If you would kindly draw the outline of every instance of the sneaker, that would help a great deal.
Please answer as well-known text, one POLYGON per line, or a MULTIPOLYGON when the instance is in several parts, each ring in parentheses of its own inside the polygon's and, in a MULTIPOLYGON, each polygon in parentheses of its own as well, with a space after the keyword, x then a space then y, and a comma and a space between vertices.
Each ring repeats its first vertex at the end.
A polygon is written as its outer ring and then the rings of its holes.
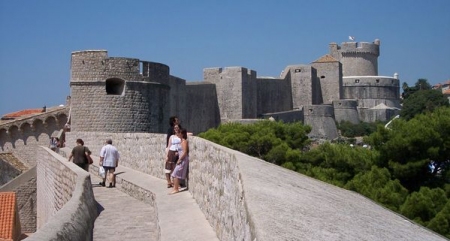
POLYGON ((105 182, 100 182, 99 185, 105 187, 105 182))

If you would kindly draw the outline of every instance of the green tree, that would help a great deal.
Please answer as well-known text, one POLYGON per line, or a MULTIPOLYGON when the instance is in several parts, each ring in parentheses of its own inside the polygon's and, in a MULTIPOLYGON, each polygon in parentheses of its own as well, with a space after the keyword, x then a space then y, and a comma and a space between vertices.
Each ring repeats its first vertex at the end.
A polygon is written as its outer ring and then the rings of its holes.
POLYGON ((367 172, 361 172, 357 174, 354 178, 345 185, 345 188, 355 191, 385 206, 394 211, 399 211, 400 204, 403 204, 408 194, 408 190, 402 186, 398 180, 391 180, 391 176, 387 168, 379 168, 375 166, 372 166, 371 170, 367 172))
POLYGON ((439 188, 431 189, 427 187, 421 187, 419 191, 411 193, 407 198, 404 204, 400 208, 400 212, 405 216, 411 219, 424 226, 427 226, 431 220, 435 218, 439 212, 444 209, 448 201, 446 196, 444 190, 439 188))
POLYGON ((421 78, 423 79, 418 79, 414 86, 410 87, 408 85, 405 81, 402 86, 403 91, 402 95, 403 99, 407 99, 411 95, 418 91, 423 90, 431 90, 432 88, 433 87, 429 84, 427 79, 425 79, 421 78))
POLYGON ((428 224, 427 227, 432 230, 436 232, 441 234, 450 239, 450 203, 448 200, 447 202, 443 209, 439 212, 436 215, 428 224))
POLYGON ((450 107, 442 107, 432 112, 419 115, 409 121, 402 119, 395 120, 389 129, 379 128, 377 132, 366 138, 366 141, 380 153, 379 167, 388 167, 395 179, 399 179, 402 185, 410 191, 417 191, 421 186, 438 187, 443 187, 444 183, 448 183, 448 174, 450 166, 449 160, 450 154, 450 107))
POLYGON ((287 153, 292 150, 301 150, 310 143, 307 134, 311 131, 311 127, 305 126, 300 122, 292 123, 285 123, 266 120, 262 120, 252 124, 229 123, 221 125, 217 128, 211 129, 206 132, 199 134, 199 136, 225 146, 259 158, 280 165, 287 161, 287 153))
POLYGON ((441 106, 449 106, 449 101, 445 97, 440 90, 426 89, 428 90, 421 90, 411 94, 408 98, 403 101, 403 105, 402 109, 400 113, 401 118, 408 120, 412 119, 416 115, 421 113, 430 112, 437 108, 441 106))
POLYGON ((371 166, 376 164, 378 157, 378 153, 370 150, 366 148, 358 147, 353 148, 345 144, 337 144, 325 143, 303 154, 296 160, 291 160, 298 162, 294 164, 297 171, 316 178, 342 187, 358 173, 370 170, 371 166))
POLYGON ((338 128, 341 132, 342 136, 348 137, 365 136, 370 134, 376 131, 378 125, 383 123, 380 122, 369 123, 365 122, 361 122, 357 124, 354 124, 348 121, 341 121, 337 126, 338 128))

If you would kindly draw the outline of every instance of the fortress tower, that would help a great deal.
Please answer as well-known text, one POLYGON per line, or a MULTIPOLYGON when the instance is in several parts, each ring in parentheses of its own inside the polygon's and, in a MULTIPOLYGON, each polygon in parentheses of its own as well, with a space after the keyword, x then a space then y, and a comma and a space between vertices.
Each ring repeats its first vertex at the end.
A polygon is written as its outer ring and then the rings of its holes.
POLYGON ((169 67, 163 64, 148 62, 142 62, 138 59, 117 57, 109 58, 105 50, 88 50, 72 52, 71 67, 71 78, 70 82, 71 92, 71 107, 70 114, 72 131, 107 132, 150 132, 163 133, 167 127, 167 120, 169 116, 169 86, 165 84, 169 81, 169 67))
POLYGON ((343 76, 378 76, 378 59, 380 52, 380 40, 376 39, 373 43, 363 42, 344 42, 340 47, 335 43, 330 43, 330 55, 341 62, 343 67, 343 76))
POLYGON ((257 118, 257 95, 256 72, 242 67, 228 67, 226 68, 212 68, 204 69, 204 81, 214 83, 216 87, 217 96, 221 119, 242 119, 257 118))

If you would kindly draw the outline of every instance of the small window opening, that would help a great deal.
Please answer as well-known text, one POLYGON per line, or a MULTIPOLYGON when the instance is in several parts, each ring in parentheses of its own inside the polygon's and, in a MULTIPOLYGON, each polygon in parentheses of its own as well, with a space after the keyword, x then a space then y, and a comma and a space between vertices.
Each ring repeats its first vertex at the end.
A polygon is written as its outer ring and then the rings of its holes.
POLYGON ((319 77, 322 79, 324 79, 326 77, 322 75, 322 76, 319 77))
POLYGON ((355 83, 359 83, 361 81, 359 79, 355 79, 355 83))
POLYGON ((295 69, 295 73, 297 73, 301 72, 301 69, 295 69))
POLYGON ((122 95, 124 90, 124 86, 125 84, 124 80, 120 79, 107 79, 106 82, 106 91, 108 95, 122 95))
POLYGON ((380 79, 376 79, 376 83, 379 83, 380 81, 380 79))

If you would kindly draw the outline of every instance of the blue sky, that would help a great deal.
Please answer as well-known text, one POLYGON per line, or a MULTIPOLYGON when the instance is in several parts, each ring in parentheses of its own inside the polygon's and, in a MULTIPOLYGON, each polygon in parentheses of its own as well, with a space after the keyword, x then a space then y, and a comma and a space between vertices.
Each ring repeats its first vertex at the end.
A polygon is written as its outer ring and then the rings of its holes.
POLYGON ((102 1, 20 1, 0 0, 0 116, 24 109, 56 106, 64 103, 70 92, 70 58, 73 51, 100 49, 107 50, 110 57, 127 57, 167 64, 172 75, 191 81, 202 81, 204 68, 215 67, 240 66, 255 70, 258 76, 278 76, 286 66, 296 64, 308 64, 328 53, 328 45, 332 42, 340 43, 348 41, 348 35, 355 36, 356 41, 369 42, 380 39, 379 75, 390 76, 398 72, 401 81, 412 85, 420 78, 427 78, 430 84, 442 83, 450 78, 450 0, 419 1, 399 0, 360 1, 346 0, 296 0, 278 1, 272 0, 214 1, 210 0, 188 1, 177 0, 169 1, 120 1, 116 0, 102 1))

